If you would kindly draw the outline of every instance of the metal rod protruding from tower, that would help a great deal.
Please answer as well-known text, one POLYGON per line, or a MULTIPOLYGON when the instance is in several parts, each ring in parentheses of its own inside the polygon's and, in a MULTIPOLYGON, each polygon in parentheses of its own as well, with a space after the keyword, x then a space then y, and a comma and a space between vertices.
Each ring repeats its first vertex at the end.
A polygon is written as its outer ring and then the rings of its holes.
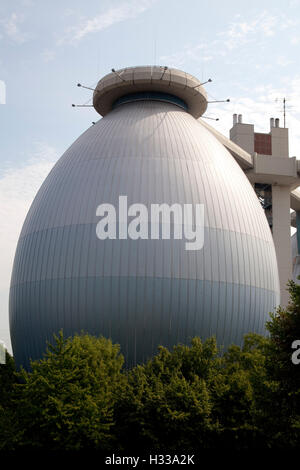
POLYGON ((93 107, 93 105, 89 105, 85 104, 80 105, 72 104, 72 107, 93 107))
POLYGON ((202 116, 202 118, 208 119, 212 120, 219 121, 219 118, 215 118, 207 116, 202 116))
POLYGON ((126 82, 126 80, 124 80, 120 74, 113 68, 110 70, 115 74, 124 82, 126 82))
POLYGON ((90 87, 85 86, 79 83, 78 82, 77 86, 80 87, 90 90, 95 91, 95 89, 90 87))
POLYGON ((163 68, 163 72, 160 78, 160 80, 162 80, 165 73, 168 68, 169 67, 165 66, 163 68))
POLYGON ((207 101, 207 103, 219 103, 226 102, 230 102, 230 99, 229 98, 225 100, 217 100, 211 101, 207 101))
POLYGON ((195 86, 194 88, 193 86, 194 89, 198 87, 207 84, 205 83, 209 83, 213 81, 212 80, 210 77, 208 80, 195 86))

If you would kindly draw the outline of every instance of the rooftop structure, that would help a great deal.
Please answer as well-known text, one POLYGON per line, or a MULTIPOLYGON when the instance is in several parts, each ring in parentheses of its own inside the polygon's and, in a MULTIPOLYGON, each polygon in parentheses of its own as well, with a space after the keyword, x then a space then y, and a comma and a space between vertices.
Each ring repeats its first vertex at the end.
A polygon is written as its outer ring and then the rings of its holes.
POLYGON ((104 116, 109 112, 117 105, 131 101, 159 100, 160 101, 172 102, 186 110, 195 118, 199 117, 207 110, 207 96, 205 90, 198 79, 187 73, 173 68, 154 66, 141 66, 121 69, 108 74, 99 81, 94 92, 93 99, 93 103, 94 107, 99 114, 104 116))

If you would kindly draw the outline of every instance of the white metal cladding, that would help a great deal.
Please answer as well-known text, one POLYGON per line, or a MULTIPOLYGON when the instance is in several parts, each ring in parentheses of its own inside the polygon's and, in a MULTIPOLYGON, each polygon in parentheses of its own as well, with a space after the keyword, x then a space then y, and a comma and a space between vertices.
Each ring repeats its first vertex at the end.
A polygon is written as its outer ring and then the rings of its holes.
POLYGON ((251 186, 243 172, 227 150, 193 116, 171 103, 145 101, 124 104, 113 110, 76 140, 56 164, 41 187, 29 211, 20 236, 13 269, 10 300, 10 320, 13 349, 17 362, 28 366, 28 357, 39 358, 45 348, 45 342, 62 327, 68 335, 84 330, 97 335, 102 334, 119 343, 129 365, 142 361, 155 352, 158 344, 169 346, 179 341, 184 343, 197 334, 203 338, 215 334, 220 344, 241 343, 244 334, 251 330, 263 333, 268 314, 279 302, 279 287, 277 263, 272 236, 263 211, 251 186), (128 205, 141 202, 149 208, 152 203, 205 204, 205 235, 203 250, 185 251, 185 240, 99 240, 96 236, 96 207, 103 202, 118 205, 119 195, 128 195, 128 205))

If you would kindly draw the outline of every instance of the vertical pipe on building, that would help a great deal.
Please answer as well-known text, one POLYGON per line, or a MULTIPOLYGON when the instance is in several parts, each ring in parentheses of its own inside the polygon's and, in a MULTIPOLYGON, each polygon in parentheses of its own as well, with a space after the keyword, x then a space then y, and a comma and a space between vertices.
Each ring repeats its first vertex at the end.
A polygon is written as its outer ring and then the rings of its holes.
POLYGON ((299 255, 300 253, 300 211, 296 211, 296 220, 297 236, 297 255, 299 255))
POLYGON ((238 116, 238 123, 242 123, 242 116, 240 113, 238 116))
POLYGON ((233 125, 237 124, 237 114, 233 114, 233 125))
POLYGON ((270 131, 274 126, 274 118, 270 118, 270 131))
POLYGON ((281 297, 281 305, 286 306, 289 300, 289 295, 287 289, 287 283, 292 277, 291 241, 290 228, 290 187, 288 187, 277 185, 272 185, 272 207, 273 225, 272 229, 273 233, 273 238, 276 251, 278 266, 280 283, 281 297))
POLYGON ((275 121, 275 127, 278 128, 279 126, 279 118, 276 118, 275 121))

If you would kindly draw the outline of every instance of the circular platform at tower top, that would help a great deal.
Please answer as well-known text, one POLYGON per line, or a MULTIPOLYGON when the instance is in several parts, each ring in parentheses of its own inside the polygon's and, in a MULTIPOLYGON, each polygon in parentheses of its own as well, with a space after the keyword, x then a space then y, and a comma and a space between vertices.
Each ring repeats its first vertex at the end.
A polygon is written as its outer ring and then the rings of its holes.
POLYGON ((139 66, 116 70, 106 75, 98 82, 93 95, 93 105, 95 109, 100 115, 104 116, 117 106, 131 101, 154 100, 170 102, 184 109, 197 119, 207 110, 207 96, 205 90, 198 79, 191 75, 183 71, 165 66, 139 66))

